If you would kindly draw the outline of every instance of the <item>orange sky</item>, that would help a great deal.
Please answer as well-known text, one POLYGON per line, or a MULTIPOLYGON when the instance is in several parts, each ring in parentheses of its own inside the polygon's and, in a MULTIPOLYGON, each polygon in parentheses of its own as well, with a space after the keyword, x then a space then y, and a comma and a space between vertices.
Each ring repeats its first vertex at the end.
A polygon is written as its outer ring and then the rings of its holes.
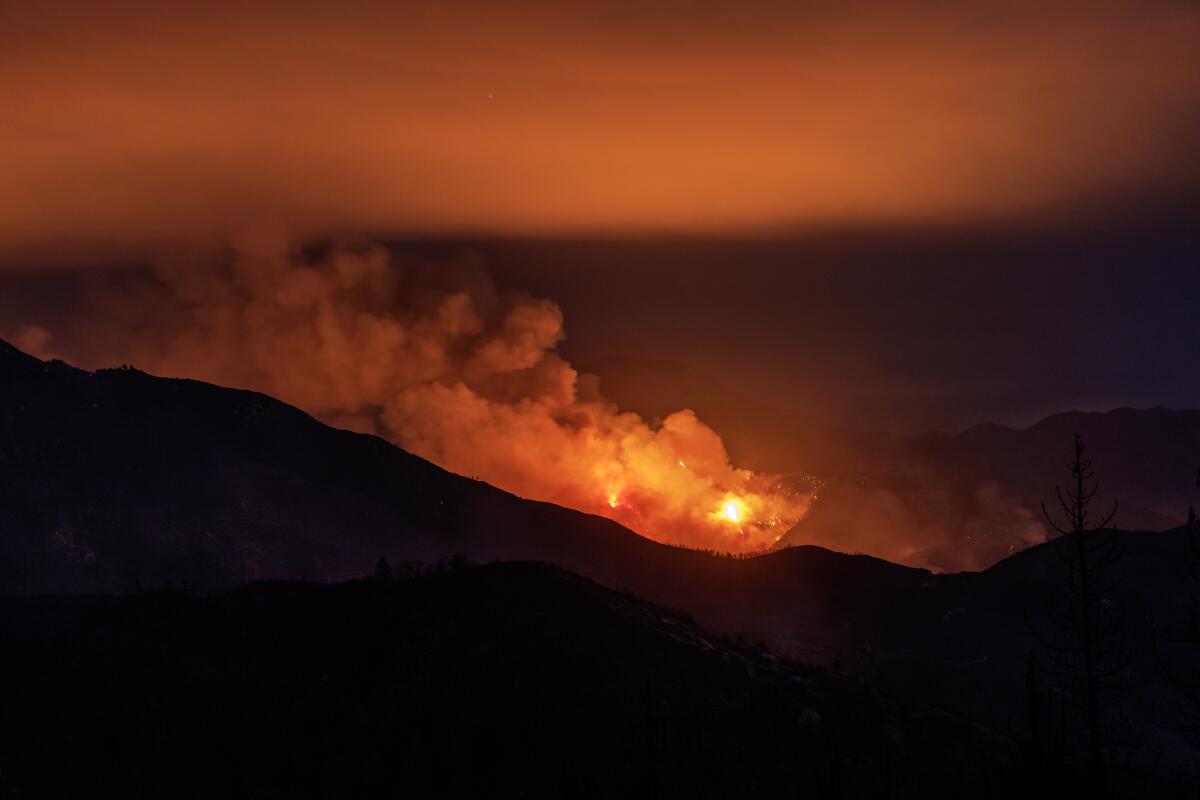
POLYGON ((856 224, 950 223, 1063 216, 1128 196, 1194 184, 1200 83, 1200 12, 1193 3, 1113 3, 1003 4, 948 11, 946 3, 858 4, 852 13, 833 3, 370 3, 218 3, 186 11, 177 4, 48 1, 0 10, 5 55, 0 61, 0 251, 14 253, 80 242, 142 247, 176 237, 209 237, 271 219, 304 234, 334 231, 518 233, 740 232, 856 224))

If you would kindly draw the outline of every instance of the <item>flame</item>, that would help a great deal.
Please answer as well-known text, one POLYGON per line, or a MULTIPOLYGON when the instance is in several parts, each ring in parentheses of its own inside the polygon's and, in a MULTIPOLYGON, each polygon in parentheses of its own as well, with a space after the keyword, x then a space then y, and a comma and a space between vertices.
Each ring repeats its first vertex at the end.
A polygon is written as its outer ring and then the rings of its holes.
POLYGON ((722 507, 722 514, 730 521, 737 523, 741 521, 742 513, 742 508, 738 501, 732 499, 725 502, 722 507))

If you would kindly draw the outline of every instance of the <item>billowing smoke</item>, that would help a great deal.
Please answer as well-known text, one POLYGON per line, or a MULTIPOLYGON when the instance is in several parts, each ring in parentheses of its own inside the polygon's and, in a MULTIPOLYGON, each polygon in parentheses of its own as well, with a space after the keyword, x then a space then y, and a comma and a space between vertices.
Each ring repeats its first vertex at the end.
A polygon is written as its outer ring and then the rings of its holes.
POLYGON ((865 552, 899 563, 939 571, 982 570, 1022 549, 1045 541, 1048 533, 1036 513, 1018 495, 991 479, 979 483, 928 472, 919 486, 889 486, 886 477, 879 481, 842 481, 824 486, 811 514, 783 539, 785 544, 816 543, 846 552, 865 552))
MULTIPOLYGON (((577 373, 555 350, 565 336, 562 312, 554 302, 496 286, 482 269, 466 260, 449 264, 403 263, 378 246, 338 246, 318 254, 293 248, 283 237, 261 233, 238 240, 227 258, 158 268, 154 279, 126 289, 125 300, 132 304, 123 341, 109 346, 109 362, 126 361, 153 373, 185 376, 263 391, 299 406, 334 425, 377 434, 456 473, 478 478, 516 494, 607 516, 660 541, 731 551, 747 551, 772 546, 807 511, 808 499, 780 485, 776 478, 732 467, 721 438, 690 411, 681 409, 654 425, 602 398, 595 378, 577 373)), ((50 346, 43 333, 31 328, 25 335, 43 348, 50 346)))

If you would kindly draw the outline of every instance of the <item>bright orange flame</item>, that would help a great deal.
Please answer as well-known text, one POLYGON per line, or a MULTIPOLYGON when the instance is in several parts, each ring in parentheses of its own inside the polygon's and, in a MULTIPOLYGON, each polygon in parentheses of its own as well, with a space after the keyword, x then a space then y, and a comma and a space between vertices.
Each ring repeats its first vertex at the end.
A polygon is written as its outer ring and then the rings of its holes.
POLYGON ((742 509, 738 501, 731 499, 723 504, 722 511, 723 516, 734 523, 740 522, 742 515, 742 509))

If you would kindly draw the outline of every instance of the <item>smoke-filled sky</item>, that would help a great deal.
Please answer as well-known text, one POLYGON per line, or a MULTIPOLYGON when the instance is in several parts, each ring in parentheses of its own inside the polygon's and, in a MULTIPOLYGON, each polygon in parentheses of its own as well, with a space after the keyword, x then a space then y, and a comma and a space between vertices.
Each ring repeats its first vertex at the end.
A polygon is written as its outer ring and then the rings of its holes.
POLYGON ((691 364, 759 398, 869 427, 956 428, 983 419, 1022 423, 1061 408, 1200 403, 1200 371, 1193 367, 1200 151, 1200 8, 1194 2, 681 2, 242 2, 46 1, 0 4, 0 334, 30 323, 53 329, 60 345, 87 346, 97 301, 84 285, 105 269, 181 262, 180 255, 225 245, 245 230, 285 228, 292 242, 361 235, 444 262, 470 250, 506 285, 554 299, 566 314, 564 352, 575 364, 610 355, 664 358, 691 364))
POLYGON ((0 87, 4 101, 0 235, 7 246, 58 247, 67 236, 133 244, 242 226, 251 214, 284 218, 302 230, 357 229, 505 233, 774 232, 834 225, 954 225, 997 220, 1052 223, 1083 213, 1121 213, 1134 198, 1193 193, 1197 167, 1200 13, 1192 2, 776 2, 435 2, 211 2, 47 0, 3 5, 0 87))

